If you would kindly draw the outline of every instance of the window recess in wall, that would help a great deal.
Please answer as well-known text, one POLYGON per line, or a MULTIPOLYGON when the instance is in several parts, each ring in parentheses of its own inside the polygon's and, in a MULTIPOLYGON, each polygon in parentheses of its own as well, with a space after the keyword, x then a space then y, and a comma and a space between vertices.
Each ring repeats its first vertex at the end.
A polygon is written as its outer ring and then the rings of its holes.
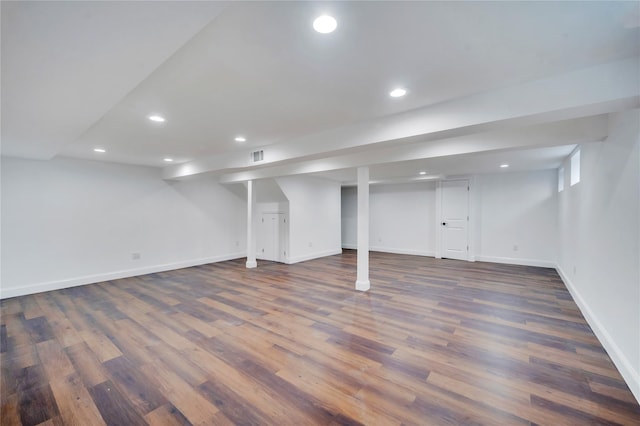
POLYGON ((572 186, 580 182, 580 150, 576 150, 572 155, 570 161, 570 185, 572 186))
POLYGON ((560 167, 558 170, 558 192, 562 192, 564 189, 564 167, 560 167))

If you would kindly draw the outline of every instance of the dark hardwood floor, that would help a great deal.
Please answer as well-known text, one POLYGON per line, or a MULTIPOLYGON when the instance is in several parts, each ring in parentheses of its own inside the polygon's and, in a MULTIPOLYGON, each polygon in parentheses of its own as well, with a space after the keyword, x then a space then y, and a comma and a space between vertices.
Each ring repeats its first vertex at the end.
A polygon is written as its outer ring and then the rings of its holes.
POLYGON ((377 253, 371 253, 371 289, 367 294, 354 291, 355 252, 292 265, 261 262, 258 269, 245 270, 243 259, 3 300, 1 306, 2 425, 140 425, 144 424, 267 425, 365 424, 370 425, 520 425, 640 424, 640 407, 577 308, 555 271, 550 269, 467 262, 377 253))

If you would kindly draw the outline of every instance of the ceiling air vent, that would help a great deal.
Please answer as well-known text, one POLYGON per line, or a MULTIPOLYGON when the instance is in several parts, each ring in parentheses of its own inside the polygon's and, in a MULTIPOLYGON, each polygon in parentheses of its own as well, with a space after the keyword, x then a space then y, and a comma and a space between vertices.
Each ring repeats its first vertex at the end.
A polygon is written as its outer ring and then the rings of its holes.
POLYGON ((263 150, 259 150, 257 151, 251 152, 250 156, 251 162, 256 163, 254 162, 259 162, 264 160, 264 154, 263 150))

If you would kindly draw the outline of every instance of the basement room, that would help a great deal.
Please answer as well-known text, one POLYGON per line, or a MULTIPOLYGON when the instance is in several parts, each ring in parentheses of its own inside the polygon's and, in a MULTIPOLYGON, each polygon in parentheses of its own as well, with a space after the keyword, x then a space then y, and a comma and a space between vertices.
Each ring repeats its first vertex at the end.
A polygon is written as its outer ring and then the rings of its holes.
POLYGON ((640 3, 636 1, 338 1, 1 1, 0 425, 640 425, 640 3))

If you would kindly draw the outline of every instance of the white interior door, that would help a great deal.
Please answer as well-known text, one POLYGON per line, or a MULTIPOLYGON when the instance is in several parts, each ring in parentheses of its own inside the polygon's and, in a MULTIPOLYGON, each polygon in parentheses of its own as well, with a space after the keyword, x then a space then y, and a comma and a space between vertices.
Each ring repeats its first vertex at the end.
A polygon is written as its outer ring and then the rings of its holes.
POLYGON ((281 213, 263 213, 260 225, 261 230, 260 235, 260 241, 258 245, 258 259, 268 260, 280 262, 284 261, 285 252, 284 235, 286 220, 286 216, 281 213))
POLYGON ((468 260, 468 239, 469 211, 469 180, 455 180, 453 181, 443 181, 441 188, 441 203, 442 209, 440 229, 441 229, 442 253, 442 258, 447 258, 464 260, 468 260))

